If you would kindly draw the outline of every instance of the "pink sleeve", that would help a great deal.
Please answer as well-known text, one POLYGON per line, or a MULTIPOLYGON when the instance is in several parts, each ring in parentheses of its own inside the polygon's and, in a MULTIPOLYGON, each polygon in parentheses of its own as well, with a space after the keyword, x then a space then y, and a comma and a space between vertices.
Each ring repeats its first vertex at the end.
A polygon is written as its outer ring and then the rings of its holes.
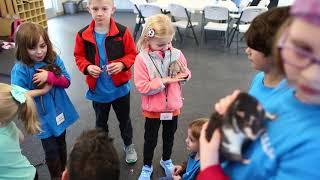
POLYGON ((207 180, 211 179, 218 180, 229 180, 230 178, 224 174, 223 170, 220 165, 215 165, 211 166, 201 171, 200 172, 197 177, 197 180, 207 180))
POLYGON ((70 83, 68 79, 64 76, 62 75, 59 77, 56 76, 52 73, 54 72, 48 72, 47 84, 48 83, 52 85, 60 87, 65 88, 69 87, 70 83))
POLYGON ((165 88, 165 87, 162 82, 161 78, 157 78, 150 80, 149 74, 146 66, 141 56, 139 54, 136 58, 134 65, 134 83, 138 91, 142 94, 150 95, 151 94, 155 94, 156 92, 160 92, 161 90, 165 88))
POLYGON ((188 80, 192 79, 191 78, 191 72, 187 66, 187 62, 185 57, 181 51, 180 54, 179 61, 180 61, 184 64, 186 65, 186 72, 188 75, 187 81, 188 80))

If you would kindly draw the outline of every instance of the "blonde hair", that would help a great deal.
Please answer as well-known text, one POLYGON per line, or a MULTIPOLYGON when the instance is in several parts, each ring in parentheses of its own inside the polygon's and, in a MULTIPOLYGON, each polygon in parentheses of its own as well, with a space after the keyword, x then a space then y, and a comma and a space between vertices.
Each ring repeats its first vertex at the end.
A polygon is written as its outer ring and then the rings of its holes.
MULTIPOLYGON (((93 0, 87 0, 87 4, 90 5, 91 4, 93 0)), ((114 0, 107 0, 109 1, 113 4, 114 4, 114 0)), ((103 1, 101 0, 95 0, 98 1, 103 1)))
POLYGON ((25 94, 26 98, 26 102, 22 104, 20 104, 15 100, 11 94, 11 90, 12 88, 9 84, 0 83, 0 120, 1 124, 4 124, 9 122, 14 119, 15 116, 18 115, 18 118, 21 119, 28 133, 33 134, 37 134, 40 130, 40 128, 37 116, 37 111, 33 100, 29 95, 25 94))
POLYGON ((140 37, 137 43, 138 51, 147 47, 147 39, 150 38, 161 38, 169 36, 173 36, 175 32, 175 29, 169 17, 163 14, 157 14, 159 15, 150 16, 145 24, 140 37), (154 37, 148 37, 148 33, 151 28, 154 32, 154 37))
POLYGON ((207 118, 199 118, 194 120, 189 124, 188 128, 192 131, 191 132, 192 136, 196 139, 199 140, 201 131, 202 130, 202 126, 207 122, 210 120, 207 118))

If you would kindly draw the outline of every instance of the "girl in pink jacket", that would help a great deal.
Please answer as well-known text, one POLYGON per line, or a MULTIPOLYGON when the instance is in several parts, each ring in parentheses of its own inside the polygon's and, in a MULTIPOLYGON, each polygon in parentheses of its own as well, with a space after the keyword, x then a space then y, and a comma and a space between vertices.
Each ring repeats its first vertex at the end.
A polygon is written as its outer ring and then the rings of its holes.
POLYGON ((185 58, 181 51, 172 47, 171 42, 174 36, 175 30, 169 17, 165 15, 157 15, 149 17, 142 32, 141 36, 138 42, 138 47, 140 51, 136 58, 134 66, 134 82, 137 89, 142 95, 142 108, 145 119, 144 150, 144 164, 139 179, 150 179, 153 169, 152 162, 154 150, 157 144, 158 132, 161 122, 163 126, 163 132, 162 136, 163 142, 163 151, 162 158, 160 162, 161 167, 165 170, 166 176, 172 176, 174 166, 170 158, 174 140, 174 135, 177 128, 177 119, 183 104, 182 91, 181 84, 191 78, 191 73, 187 67, 187 63, 185 58))

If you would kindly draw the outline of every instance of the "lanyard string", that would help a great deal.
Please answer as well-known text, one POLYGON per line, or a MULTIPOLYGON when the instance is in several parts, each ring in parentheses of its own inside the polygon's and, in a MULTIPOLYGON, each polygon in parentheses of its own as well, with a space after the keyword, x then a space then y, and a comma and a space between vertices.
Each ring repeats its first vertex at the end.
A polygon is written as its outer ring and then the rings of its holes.
MULTIPOLYGON (((160 71, 156 65, 153 58, 151 57, 150 53, 148 53, 149 57, 157 71, 161 78, 163 78, 163 77, 160 71)), ((171 63, 171 59, 172 53, 170 49, 170 55, 169 60, 170 58, 169 65, 169 67, 171 63)), ((162 63, 162 67, 161 68, 163 72, 163 61, 162 63)), ((168 74, 169 76, 169 72, 168 70, 168 74)))
MULTIPOLYGON (((162 79, 163 77, 160 71, 156 65, 154 61, 154 60, 148 52, 149 57, 153 64, 159 74, 162 79)), ((166 104, 166 109, 168 109, 168 94, 166 86, 165 87, 166 104)), ((169 68, 171 64, 171 59, 172 53, 170 49, 170 56, 169 60, 170 58, 169 64, 169 68)), ((162 68, 161 68, 163 72, 163 61, 162 63, 162 68)), ((169 71, 168 69, 168 76, 170 72, 169 71)))

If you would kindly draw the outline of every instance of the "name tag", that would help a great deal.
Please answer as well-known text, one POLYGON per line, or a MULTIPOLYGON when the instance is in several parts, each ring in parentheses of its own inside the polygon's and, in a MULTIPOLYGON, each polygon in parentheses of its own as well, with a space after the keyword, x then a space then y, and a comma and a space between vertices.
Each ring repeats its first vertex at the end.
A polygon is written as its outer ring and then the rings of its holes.
POLYGON ((161 113, 160 116, 160 120, 172 120, 173 116, 173 113, 161 113))
POLYGON ((61 113, 56 116, 56 121, 57 125, 59 125, 65 121, 65 119, 63 113, 61 113))

